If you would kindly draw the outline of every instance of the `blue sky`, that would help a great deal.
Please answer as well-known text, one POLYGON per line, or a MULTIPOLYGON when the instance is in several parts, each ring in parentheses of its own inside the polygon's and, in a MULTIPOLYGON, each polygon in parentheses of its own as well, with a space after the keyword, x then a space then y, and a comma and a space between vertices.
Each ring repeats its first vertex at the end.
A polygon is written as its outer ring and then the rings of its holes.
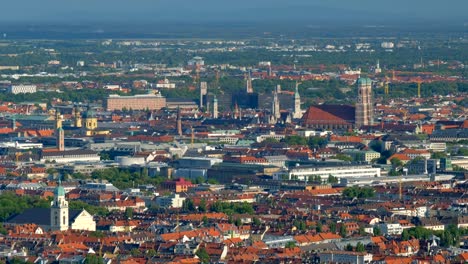
POLYGON ((334 21, 338 20, 387 21, 409 20, 414 21, 443 21, 454 20, 468 22, 468 0, 325 0, 12 0, 7 0, 0 4, 4 12, 1 12, 0 21, 30 22, 53 21, 68 21, 72 22, 89 21, 108 21, 125 20, 129 22, 148 22, 161 20, 172 21, 206 21, 210 20, 221 21, 263 20, 275 21, 296 19, 309 20, 334 21))

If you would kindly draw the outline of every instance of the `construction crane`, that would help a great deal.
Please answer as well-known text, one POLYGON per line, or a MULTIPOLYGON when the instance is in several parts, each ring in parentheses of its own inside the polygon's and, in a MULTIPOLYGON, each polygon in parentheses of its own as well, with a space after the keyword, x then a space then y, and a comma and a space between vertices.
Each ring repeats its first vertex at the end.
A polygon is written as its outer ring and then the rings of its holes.
POLYGON ((385 95, 389 95, 389 80, 387 79, 389 79, 386 75, 385 80, 384 87, 384 91, 385 95))
POLYGON ((24 154, 20 152, 16 152, 15 154, 16 160, 15 158, 17 164, 18 162, 19 164, 19 158, 24 154))

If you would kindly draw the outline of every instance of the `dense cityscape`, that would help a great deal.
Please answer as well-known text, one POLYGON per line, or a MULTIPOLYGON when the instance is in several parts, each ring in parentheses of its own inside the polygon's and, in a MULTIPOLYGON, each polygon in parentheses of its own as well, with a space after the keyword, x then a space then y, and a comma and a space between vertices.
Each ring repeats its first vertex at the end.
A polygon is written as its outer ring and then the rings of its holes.
POLYGON ((255 37, 133 38, 40 38, 10 37, 8 30, 0 39, 0 263, 107 263, 354 263, 397 264, 468 263, 468 155, 468 84, 466 67, 468 50, 465 25, 464 32, 413 32, 382 36, 371 29, 365 34, 348 37, 349 32, 329 36, 268 32, 255 37))

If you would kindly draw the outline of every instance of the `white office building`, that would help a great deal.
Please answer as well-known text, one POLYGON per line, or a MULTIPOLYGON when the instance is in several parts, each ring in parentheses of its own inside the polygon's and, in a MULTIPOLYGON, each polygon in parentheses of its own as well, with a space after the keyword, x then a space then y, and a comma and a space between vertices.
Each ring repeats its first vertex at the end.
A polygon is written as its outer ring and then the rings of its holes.
POLYGON ((31 93, 36 93, 37 91, 37 86, 35 85, 12 85, 8 88, 8 92, 14 94, 31 93))
POLYGON ((183 206, 183 202, 184 202, 186 198, 184 197, 180 197, 180 195, 178 194, 171 194, 173 195, 162 197, 160 197, 156 198, 156 204, 161 207, 164 208, 180 208, 183 206))
POLYGON ((319 176, 324 180, 328 178, 329 175, 339 178, 347 178, 370 177, 381 177, 381 168, 374 168, 369 165, 350 165, 348 166, 329 166, 325 167, 311 166, 302 166, 294 167, 288 170, 284 170, 273 174, 274 179, 285 179, 306 180, 312 177, 319 176))
POLYGON ((403 227, 399 224, 401 223, 383 223, 379 225, 379 227, 384 235, 401 235, 402 231, 403 233, 403 227))

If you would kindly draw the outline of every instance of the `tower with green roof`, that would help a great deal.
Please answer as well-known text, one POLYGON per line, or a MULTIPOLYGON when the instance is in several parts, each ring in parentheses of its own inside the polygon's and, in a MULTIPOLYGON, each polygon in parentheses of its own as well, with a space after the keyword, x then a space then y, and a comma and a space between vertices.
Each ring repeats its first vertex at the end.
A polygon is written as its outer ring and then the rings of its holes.
POLYGON ((85 112, 84 119, 85 126, 86 130, 91 131, 89 130, 94 130, 96 129, 98 125, 96 124, 98 123, 96 115, 94 111, 90 108, 87 109, 89 110, 85 112))
POLYGON ((51 230, 62 231, 68 230, 69 226, 69 211, 68 202, 65 198, 65 190, 62 185, 59 179, 58 186, 54 190, 54 199, 51 204, 50 217, 50 224, 51 230))

